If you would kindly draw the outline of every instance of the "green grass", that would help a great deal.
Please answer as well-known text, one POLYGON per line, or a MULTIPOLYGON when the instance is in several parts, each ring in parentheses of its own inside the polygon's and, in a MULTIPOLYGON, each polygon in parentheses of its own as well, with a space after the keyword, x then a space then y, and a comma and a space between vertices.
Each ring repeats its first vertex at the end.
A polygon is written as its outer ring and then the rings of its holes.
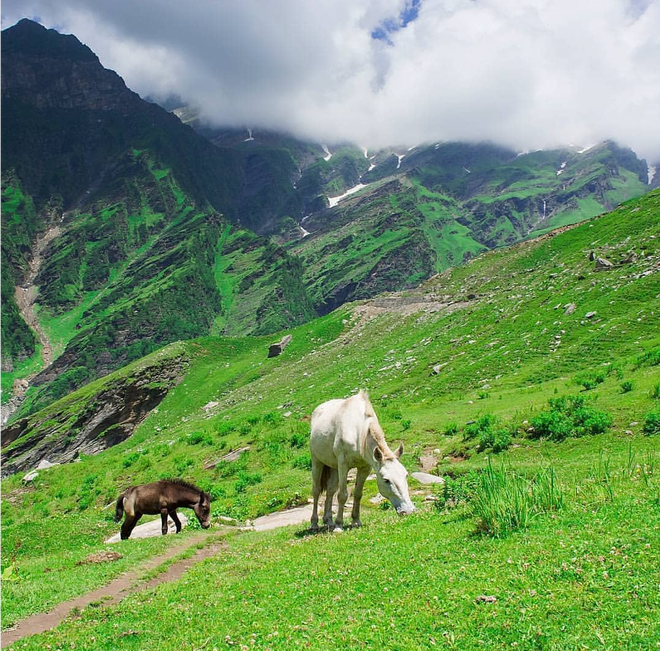
MULTIPOLYGON (((311 411, 324 400, 368 388, 390 444, 403 440, 407 451, 401 459, 409 470, 418 469, 421 455, 436 454, 439 473, 466 487, 467 503, 445 510, 432 507, 404 520, 369 504, 377 486, 369 481, 363 501, 365 529, 340 536, 296 536, 296 530, 235 536, 227 553, 194 569, 178 583, 132 597, 117 608, 88 609, 82 618, 27 643, 29 648, 87 643, 92 637, 96 648, 147 648, 167 617, 171 632, 161 648, 222 647, 227 635, 236 643, 276 648, 327 646, 328 631, 346 646, 424 648, 443 645, 458 648, 501 647, 577 649, 583 646, 641 649, 658 638, 655 576, 659 508, 657 438, 643 433, 645 418, 657 403, 659 335, 655 326, 659 291, 657 274, 644 275, 658 257, 658 192, 623 206, 615 213, 551 237, 492 252, 434 278, 406 296, 452 302, 450 310, 361 315, 362 306, 353 304, 290 331, 294 338, 281 357, 266 359, 268 343, 280 336, 206 338, 178 345, 191 359, 187 375, 126 441, 96 456, 41 473, 34 488, 25 488, 17 475, 3 481, 3 570, 11 563, 17 576, 10 608, 2 609, 7 622, 44 609, 58 594, 57 586, 40 597, 44 579, 35 568, 64 564, 63 554, 85 540, 90 551, 101 550, 108 529, 105 507, 128 485, 177 474, 213 493, 213 516, 252 518, 306 498, 311 492, 305 445, 311 411), (554 467, 562 495, 562 509, 532 509, 523 529, 503 532, 500 539, 484 536, 472 509, 473 482, 487 469, 491 451, 480 450, 478 437, 465 439, 466 426, 488 414, 511 426, 511 446, 497 455, 528 487, 542 468, 554 467), (547 409, 549 398, 583 395, 574 377, 602 371, 605 378, 587 394, 595 397, 595 407, 612 417, 611 430, 557 441, 530 438, 531 419, 547 409), (611 258, 644 244, 645 257, 607 272, 595 272, 587 252, 607 245, 611 258), (204 468, 234 449, 250 446, 237 461, 204 468), (57 521, 64 516, 74 535, 68 540, 57 521), (635 389, 622 393, 619 370, 635 389), (479 595, 496 595, 495 604, 475 602, 479 595), (579 305, 573 315, 564 315, 564 303, 579 305), (201 616, 209 623, 199 627, 188 622, 201 616), (34 553, 37 523, 41 548, 34 553)), ((95 587, 116 572, 110 565, 103 575, 84 569, 66 595, 95 587)), ((411 480, 412 497, 422 507, 421 487, 411 480)), ((81 397, 71 417, 83 411, 86 397, 81 397)))

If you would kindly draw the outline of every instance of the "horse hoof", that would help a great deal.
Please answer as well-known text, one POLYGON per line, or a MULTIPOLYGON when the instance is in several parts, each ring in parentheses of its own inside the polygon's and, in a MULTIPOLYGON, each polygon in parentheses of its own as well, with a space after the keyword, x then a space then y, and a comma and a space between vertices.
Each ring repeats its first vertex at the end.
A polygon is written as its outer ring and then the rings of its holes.
POLYGON ((341 533, 343 532, 343 528, 338 526, 336 526, 333 531, 333 533, 341 533))

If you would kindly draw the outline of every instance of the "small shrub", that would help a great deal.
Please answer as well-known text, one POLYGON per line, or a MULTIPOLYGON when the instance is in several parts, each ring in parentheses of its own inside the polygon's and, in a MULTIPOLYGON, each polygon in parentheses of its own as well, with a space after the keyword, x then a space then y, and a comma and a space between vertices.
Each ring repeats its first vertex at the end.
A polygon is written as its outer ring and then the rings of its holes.
POLYGON ((223 437, 235 431, 236 427, 232 423, 228 422, 221 422, 215 425, 215 430, 219 437, 223 437))
POLYGON ((660 383, 656 383, 650 392, 650 398, 655 400, 659 400, 660 398, 660 383))
POLYGON ((290 441, 291 447, 296 448, 302 448, 309 444, 309 436, 306 431, 305 433, 300 432, 296 432, 291 436, 290 441))
POLYGON ((126 468, 130 467, 134 463, 138 460, 140 456, 138 452, 133 452, 128 455, 123 459, 122 464, 123 467, 126 468))
POLYGON ((560 441, 572 436, 594 435, 604 433, 612 426, 612 417, 606 412, 599 410, 588 404, 585 396, 563 396, 549 400, 550 410, 542 412, 531 420, 532 430, 529 435, 533 438, 547 438, 551 440, 560 441))
POLYGON ((292 464, 293 468, 304 470, 311 470, 312 464, 311 460, 311 456, 309 452, 305 452, 294 459, 292 464))
POLYGON ((174 467, 178 475, 183 475, 187 469, 194 464, 194 460, 187 457, 179 456, 174 459, 174 467))
POLYGON ((407 431, 411 426, 411 420, 409 419, 402 419, 401 422, 401 424, 403 431, 407 431))
POLYGON ((457 423, 452 422, 447 425, 442 433, 446 436, 453 436, 457 435, 459 431, 459 427, 457 423))
POLYGON ((487 535, 495 537, 503 537, 516 530, 527 528, 532 519, 540 514, 559 509, 563 504, 563 495, 553 468, 542 469, 531 481, 503 467, 495 470, 489 460, 488 466, 480 476, 475 488, 473 503, 473 510, 476 517, 478 530, 487 535))
POLYGON ((491 449, 495 454, 508 448, 511 442, 511 433, 509 429, 501 423, 497 417, 491 414, 485 414, 474 423, 466 426, 464 430, 466 438, 471 439, 477 439, 481 450, 491 449))
POLYGON ((478 398, 482 400, 486 399, 490 397, 490 393, 486 391, 480 391, 478 394, 478 398))
POLYGON ((479 479, 478 473, 474 471, 470 471, 453 478, 446 475, 444 484, 442 484, 440 492, 436 494, 437 499, 434 504, 437 509, 452 508, 468 502, 473 498, 476 486, 479 479))
POLYGON ((627 393, 632 391, 634 386, 634 384, 631 380, 627 380, 622 382, 620 386, 622 394, 623 393, 627 393))
POLYGON ((660 347, 656 347, 637 357, 635 364, 635 368, 639 368, 643 366, 655 366, 660 365, 660 347))
POLYGON ((648 436, 660 434, 660 408, 657 407, 652 410, 648 412, 645 418, 645 422, 642 430, 644 434, 648 436))
POLYGON ((248 486, 257 484, 262 482, 263 479, 261 473, 250 473, 244 470, 243 470, 238 473, 238 478, 234 485, 236 493, 244 493, 248 486))
POLYGON ((205 445, 213 445, 213 440, 209 434, 199 431, 193 432, 187 436, 187 443, 191 445, 197 445, 201 443, 205 445))
POLYGON ((263 423, 267 425, 274 426, 280 425, 283 421, 282 415, 278 412, 272 411, 264 414, 263 419, 263 423))
POLYGON ((584 387, 585 390, 592 390, 599 384, 604 383, 607 374, 603 371, 593 371, 579 375, 574 378, 575 383, 584 387))

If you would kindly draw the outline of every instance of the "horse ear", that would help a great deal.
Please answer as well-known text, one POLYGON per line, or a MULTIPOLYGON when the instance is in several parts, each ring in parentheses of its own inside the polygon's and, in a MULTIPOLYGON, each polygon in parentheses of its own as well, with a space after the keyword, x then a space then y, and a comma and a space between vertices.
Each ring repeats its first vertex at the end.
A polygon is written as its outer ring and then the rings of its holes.
POLYGON ((402 441, 395 453, 395 455, 397 459, 400 458, 404 451, 404 447, 402 441))
POLYGON ((374 450, 374 458, 377 462, 381 463, 383 460, 383 454, 380 448, 381 447, 376 446, 374 450))

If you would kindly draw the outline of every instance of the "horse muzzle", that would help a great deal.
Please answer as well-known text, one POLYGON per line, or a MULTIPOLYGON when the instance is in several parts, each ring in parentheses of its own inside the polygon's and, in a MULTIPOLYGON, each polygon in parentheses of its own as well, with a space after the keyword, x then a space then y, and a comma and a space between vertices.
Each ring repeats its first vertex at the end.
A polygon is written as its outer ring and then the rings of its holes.
POLYGON ((406 505, 401 505, 400 507, 396 509, 398 515, 405 516, 403 515, 408 515, 414 512, 415 508, 414 504, 410 503, 406 505))

